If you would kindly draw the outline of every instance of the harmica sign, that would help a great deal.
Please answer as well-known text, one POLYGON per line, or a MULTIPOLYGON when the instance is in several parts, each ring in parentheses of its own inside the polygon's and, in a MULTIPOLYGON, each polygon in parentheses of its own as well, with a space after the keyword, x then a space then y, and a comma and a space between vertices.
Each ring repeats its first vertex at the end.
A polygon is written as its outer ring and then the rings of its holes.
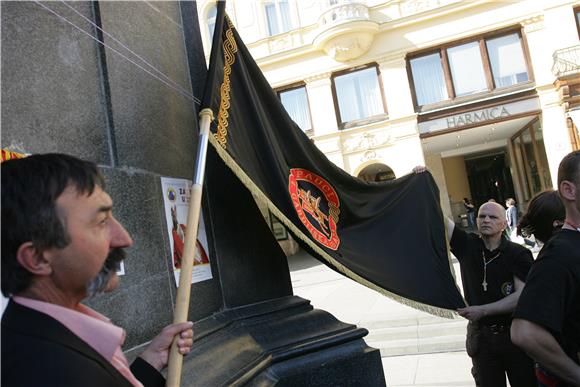
POLYGON ((457 129, 466 126, 472 126, 475 124, 483 124, 497 120, 509 118, 511 116, 527 112, 535 111, 539 109, 539 103, 537 98, 494 106, 489 108, 471 111, 419 123, 419 130, 422 134, 451 129, 457 129))
POLYGON ((453 116, 446 118, 448 128, 454 128, 476 123, 493 120, 501 118, 508 117, 511 115, 505 106, 495 107, 453 116))

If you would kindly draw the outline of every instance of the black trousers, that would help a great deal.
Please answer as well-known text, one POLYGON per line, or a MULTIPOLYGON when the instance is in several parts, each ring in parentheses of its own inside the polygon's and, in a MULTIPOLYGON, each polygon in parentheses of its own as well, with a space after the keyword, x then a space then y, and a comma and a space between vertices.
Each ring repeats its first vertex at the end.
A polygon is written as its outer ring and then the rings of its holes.
POLYGON ((478 387, 506 387, 506 373, 511 387, 533 387, 537 386, 533 362, 526 354, 511 342, 509 330, 510 325, 497 325, 487 326, 469 322, 467 329, 466 349, 472 359, 473 367, 472 372, 478 387))

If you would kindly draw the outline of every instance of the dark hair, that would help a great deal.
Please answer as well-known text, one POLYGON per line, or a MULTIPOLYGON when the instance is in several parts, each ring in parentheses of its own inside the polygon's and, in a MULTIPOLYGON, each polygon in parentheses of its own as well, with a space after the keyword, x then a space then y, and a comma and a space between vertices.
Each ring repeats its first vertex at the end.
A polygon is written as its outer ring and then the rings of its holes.
POLYGON ((1 260, 1 291, 6 296, 18 294, 30 286, 33 275, 19 265, 16 257, 17 251, 23 243, 31 241, 39 252, 54 247, 63 248, 68 245, 69 239, 63 219, 59 215, 56 205, 57 199, 69 185, 74 186, 78 193, 91 195, 96 186, 104 187, 104 180, 94 163, 63 154, 43 154, 5 161, 1 165, 1 241, 2 245, 1 260))
POLYGON ((558 172, 558 187, 560 187, 561 182, 565 180, 572 182, 576 185, 580 185, 580 150, 577 150, 570 153, 565 156, 562 160, 559 165, 558 172))
POLYGON ((535 195, 529 203, 527 211, 520 220, 517 227, 517 231, 518 235, 528 236, 532 234, 538 239, 545 243, 550 239, 556 229, 553 224, 555 220, 564 221, 566 215, 564 205, 557 191, 551 190, 546 190, 535 195))

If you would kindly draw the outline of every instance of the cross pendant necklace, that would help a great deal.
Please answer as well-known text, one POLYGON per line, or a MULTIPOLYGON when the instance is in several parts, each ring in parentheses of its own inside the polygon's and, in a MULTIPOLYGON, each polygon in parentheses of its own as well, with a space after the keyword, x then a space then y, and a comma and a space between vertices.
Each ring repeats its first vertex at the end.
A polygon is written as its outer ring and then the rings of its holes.
POLYGON ((488 284, 486 280, 487 276, 487 265, 489 264, 497 258, 500 254, 500 252, 499 252, 494 256, 490 259, 486 261, 485 255, 483 249, 482 251, 482 256, 484 272, 482 285, 483 289, 484 292, 488 292, 487 291, 488 284))

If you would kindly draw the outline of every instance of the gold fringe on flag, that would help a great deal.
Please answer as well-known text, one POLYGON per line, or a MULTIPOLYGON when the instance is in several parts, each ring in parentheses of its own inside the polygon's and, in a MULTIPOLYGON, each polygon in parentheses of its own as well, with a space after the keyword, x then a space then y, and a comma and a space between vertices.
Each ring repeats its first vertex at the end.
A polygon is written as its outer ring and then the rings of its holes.
MULTIPOLYGON (((215 149, 220 157, 239 179, 261 204, 266 205, 271 212, 296 236, 304 242, 321 257, 345 276, 398 302, 418 310, 426 312, 433 315, 450 319, 454 319, 457 311, 437 307, 411 300, 393 293, 378 286, 357 274, 342 264, 327 253, 310 238, 306 235, 277 208, 235 161, 220 144, 215 135, 209 135, 209 141, 215 149)), ((448 257, 450 268, 454 278, 455 278, 449 253, 448 249, 448 257)))

